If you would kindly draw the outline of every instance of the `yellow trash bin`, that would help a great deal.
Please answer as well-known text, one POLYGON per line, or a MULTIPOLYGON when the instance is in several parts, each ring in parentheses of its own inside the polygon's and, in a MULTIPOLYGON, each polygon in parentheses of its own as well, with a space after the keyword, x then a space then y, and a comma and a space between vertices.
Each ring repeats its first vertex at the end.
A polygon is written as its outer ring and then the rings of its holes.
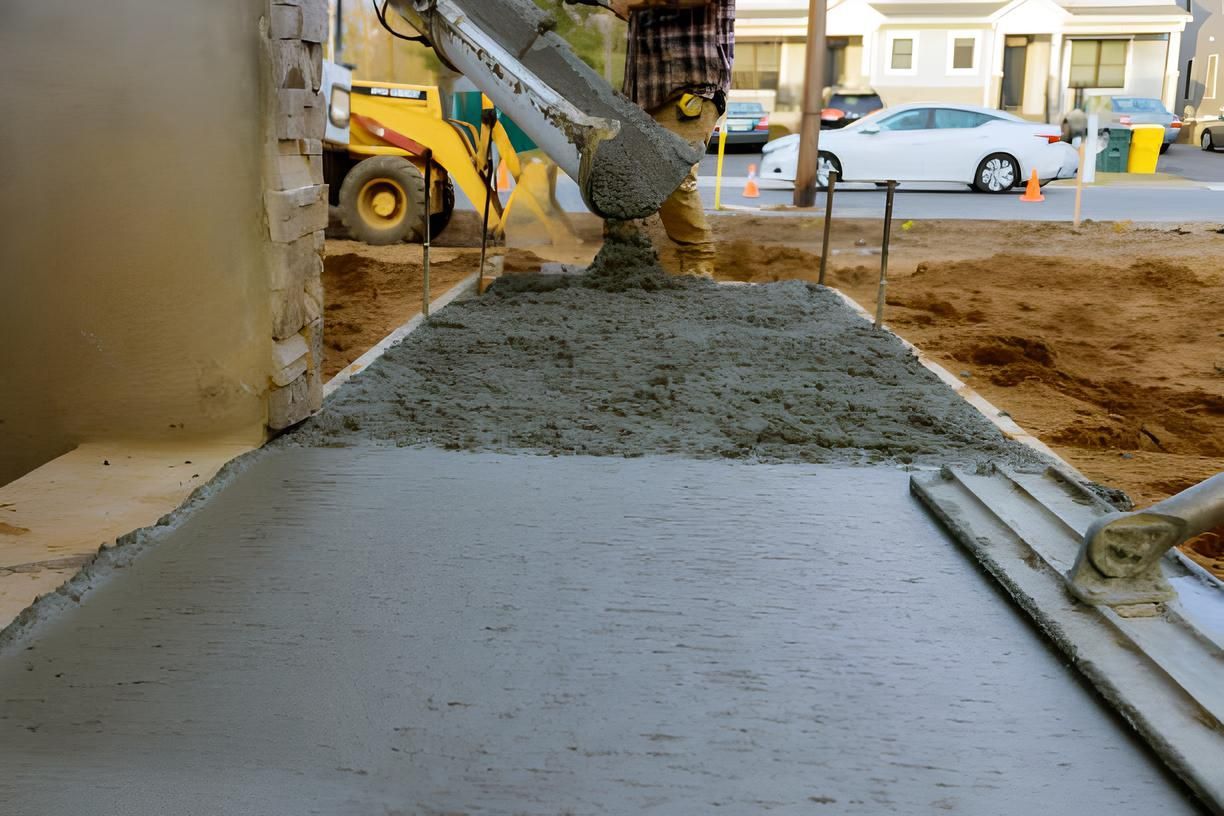
POLYGON ((1160 148, 1163 142, 1165 130, 1164 126, 1156 124, 1142 124, 1131 127, 1132 134, 1127 172, 1138 174, 1152 174, 1156 172, 1160 148))

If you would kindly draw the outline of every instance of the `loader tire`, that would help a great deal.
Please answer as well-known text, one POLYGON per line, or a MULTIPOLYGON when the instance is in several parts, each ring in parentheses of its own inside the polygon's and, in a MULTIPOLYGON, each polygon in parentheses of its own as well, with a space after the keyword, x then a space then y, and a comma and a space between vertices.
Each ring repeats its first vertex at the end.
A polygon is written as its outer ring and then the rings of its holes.
POLYGON ((400 242, 412 236, 420 222, 424 195, 424 180, 419 170, 407 159, 397 156, 377 156, 362 160, 349 171, 342 182, 339 195, 341 219, 354 239, 373 245, 385 245, 400 242))

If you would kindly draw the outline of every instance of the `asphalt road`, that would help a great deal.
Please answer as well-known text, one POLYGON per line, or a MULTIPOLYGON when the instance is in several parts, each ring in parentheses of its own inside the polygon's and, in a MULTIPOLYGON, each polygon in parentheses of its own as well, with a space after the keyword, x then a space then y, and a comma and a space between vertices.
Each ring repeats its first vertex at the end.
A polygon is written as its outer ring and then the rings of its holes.
MULTIPOLYGON (((1043 190, 1045 202, 1029 203, 1020 201, 1020 190, 1004 195, 985 195, 960 187, 940 189, 933 185, 924 189, 898 188, 893 217, 909 219, 939 219, 1068 221, 1073 219, 1075 192, 1073 187, 1048 187, 1043 190)), ((1112 186, 1085 189, 1082 218, 1102 221, 1175 222, 1218 221, 1224 218, 1224 190, 1192 189, 1181 187, 1123 187, 1112 186)), ((845 218, 882 218, 885 205, 886 193, 873 187, 845 185, 835 193, 834 215, 845 218)), ((762 184, 759 198, 747 199, 742 196, 743 179, 732 179, 723 192, 722 204, 738 207, 790 206, 793 202, 792 186, 762 184)), ((709 208, 714 204, 714 180, 702 178, 701 192, 709 208)), ((824 208, 824 194, 818 194, 816 207, 824 208)))
MULTIPOLYGON (((1195 146, 1184 144, 1175 144, 1158 161, 1158 172, 1180 176, 1188 180, 1207 183, 1224 183, 1224 152, 1207 153, 1195 146)), ((747 152, 738 150, 726 154, 724 164, 724 175, 742 177, 746 176, 750 164, 760 165, 762 155, 758 152, 747 152)), ((710 152, 702 162, 701 175, 711 177, 715 175, 717 155, 710 152)))
MULTIPOLYGON (((1158 164, 1159 173, 1179 175, 1195 184, 1176 179, 1141 179, 1085 189, 1082 215, 1085 219, 1180 222, 1216 220, 1224 217, 1224 153, 1207 153, 1188 145, 1174 145, 1158 164)), ((1070 220, 1074 212, 1074 190, 1068 181, 1044 188, 1044 203, 1024 203, 1019 200, 1020 190, 1006 195, 985 195, 958 184, 899 185, 895 203, 894 216, 909 219, 1070 220)), ((760 198, 748 199, 742 195, 751 163, 760 166, 761 154, 738 152, 725 156, 722 204, 738 207, 767 207, 788 206, 793 203, 793 184, 760 179, 760 198)), ((835 195, 835 216, 877 218, 883 214, 885 194, 872 185, 843 185, 835 195)), ((713 207, 717 156, 710 154, 702 162, 700 184, 707 207, 713 207)), ((817 199, 817 207, 824 207, 823 193, 817 199)))
POLYGON ((1210 183, 1224 183, 1224 152, 1206 152, 1195 146, 1184 144, 1176 144, 1158 161, 1158 170, 1163 173, 1178 175, 1191 180, 1210 183))
POLYGON ((438 814, 797 814, 1189 815, 1198 809, 1120 718, 1106 707, 972 560, 955 547, 908 493, 906 474, 890 468, 753 465, 706 460, 518 456, 362 447, 282 450, 261 457, 193 515, 123 569, 94 568, 94 589, 45 618, 30 638, 0 651, 0 811, 6 816, 160 816, 438 814))

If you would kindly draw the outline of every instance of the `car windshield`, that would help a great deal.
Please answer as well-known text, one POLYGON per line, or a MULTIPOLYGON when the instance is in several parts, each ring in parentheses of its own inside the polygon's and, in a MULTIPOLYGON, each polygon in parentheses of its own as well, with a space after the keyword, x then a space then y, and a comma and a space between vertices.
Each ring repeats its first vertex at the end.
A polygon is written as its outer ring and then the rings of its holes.
POLYGON ((859 129, 864 126, 874 124, 878 125, 885 117, 893 115, 896 111, 895 109, 881 109, 852 122, 844 128, 846 130, 859 129))
POLYGON ((1112 97, 1112 106, 1114 111, 1120 113, 1168 113, 1163 104, 1160 100, 1150 98, 1112 97))
POLYGON ((828 107, 852 113, 866 114, 884 107, 880 98, 877 94, 850 94, 834 93, 828 107))

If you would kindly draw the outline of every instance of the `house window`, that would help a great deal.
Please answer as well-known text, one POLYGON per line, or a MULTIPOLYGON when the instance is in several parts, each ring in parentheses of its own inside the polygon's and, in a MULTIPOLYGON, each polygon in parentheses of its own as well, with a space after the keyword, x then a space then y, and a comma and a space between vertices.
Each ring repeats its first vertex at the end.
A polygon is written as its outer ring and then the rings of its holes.
POLYGON ((756 42, 737 42, 732 80, 732 88, 750 90, 778 90, 780 73, 782 41, 758 41, 756 42))
POLYGON ((1069 81, 1071 87, 1084 88, 1122 88, 1125 84, 1127 49, 1127 40, 1074 40, 1072 44, 1071 65, 1069 81))
POLYGON ((975 70, 976 38, 972 37, 954 37, 952 43, 952 71, 971 71, 975 70))
POLYGON ((912 71, 914 67, 914 38, 898 38, 892 40, 890 63, 891 71, 912 71))
POLYGON ((1194 65, 1194 59, 1187 60, 1187 66, 1185 74, 1185 82, 1184 99, 1189 100, 1191 96, 1191 89, 1194 65))
POLYGON ((1218 68, 1219 54, 1213 54, 1208 56, 1206 67, 1204 99, 1212 99, 1216 98, 1217 92, 1218 68))

